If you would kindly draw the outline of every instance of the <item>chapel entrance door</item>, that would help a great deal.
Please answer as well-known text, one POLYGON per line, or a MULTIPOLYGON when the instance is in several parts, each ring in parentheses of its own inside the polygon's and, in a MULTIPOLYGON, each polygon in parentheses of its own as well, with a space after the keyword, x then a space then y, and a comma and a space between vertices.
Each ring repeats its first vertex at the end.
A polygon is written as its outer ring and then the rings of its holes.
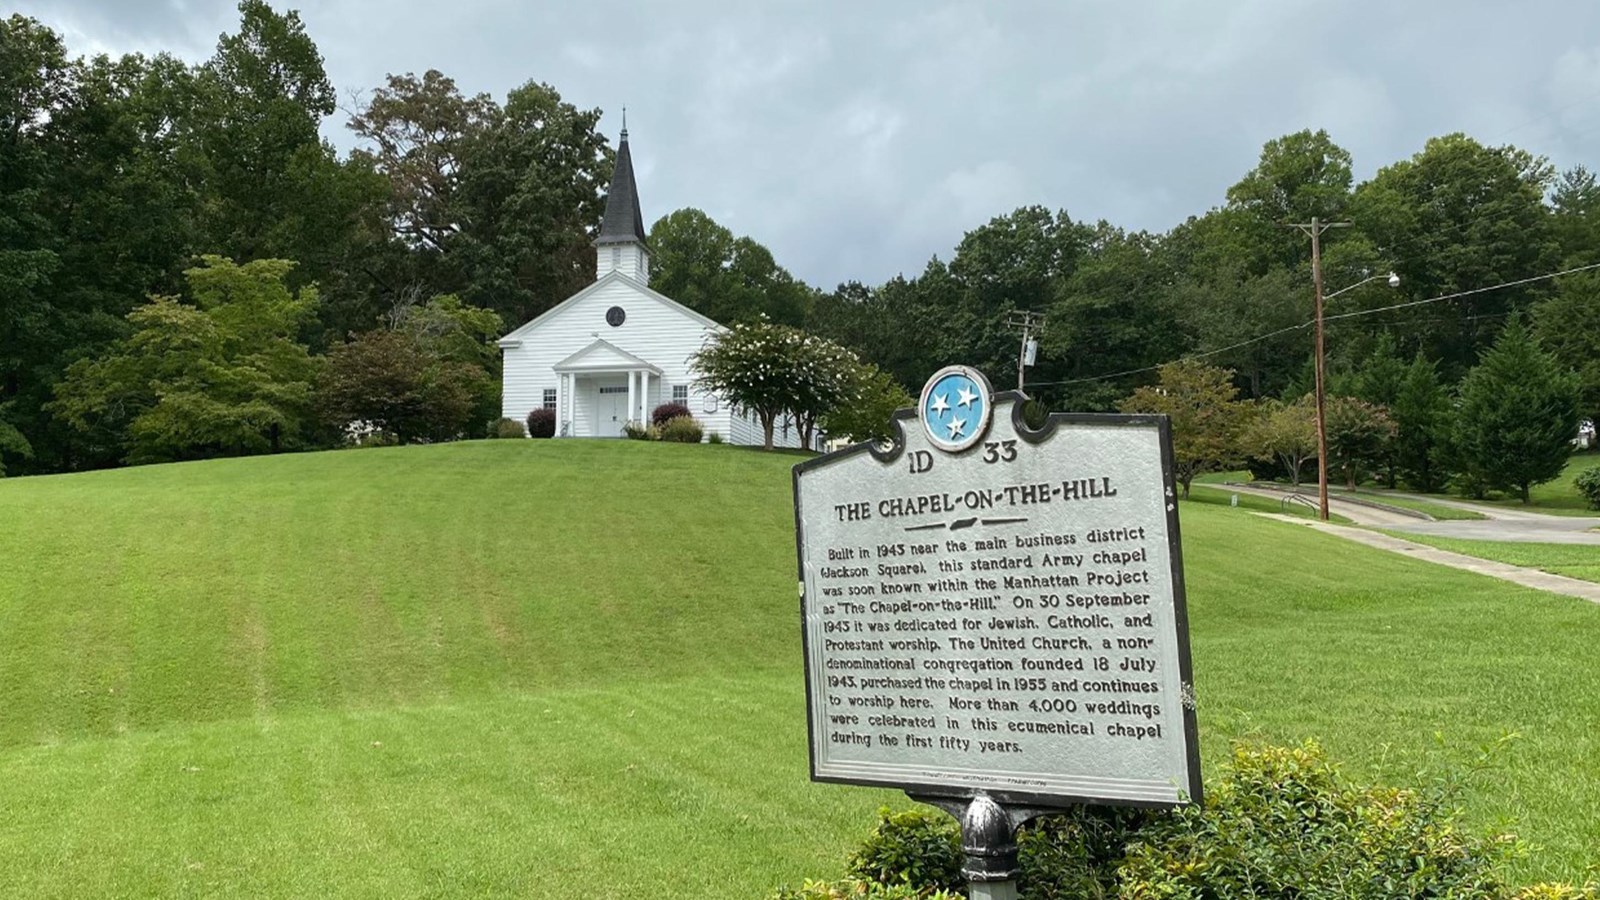
POLYGON ((621 437, 625 433, 623 427, 628 420, 627 411, 629 390, 625 379, 615 382, 603 381, 599 384, 596 406, 596 420, 593 433, 597 436, 606 437, 621 437))

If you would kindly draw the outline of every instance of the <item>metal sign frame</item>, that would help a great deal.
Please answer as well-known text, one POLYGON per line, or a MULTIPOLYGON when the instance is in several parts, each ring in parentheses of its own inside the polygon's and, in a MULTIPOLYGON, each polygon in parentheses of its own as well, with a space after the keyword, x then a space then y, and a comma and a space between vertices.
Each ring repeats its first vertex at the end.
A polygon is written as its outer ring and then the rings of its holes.
MULTIPOLYGON (((1047 809, 1086 804, 1165 809, 1203 801, 1196 712, 1192 702, 1181 703, 1184 747, 1189 784, 1179 786, 1184 799, 1172 802, 1043 793, 864 777, 844 777, 818 774, 814 712, 819 699, 814 694, 809 630, 806 626, 809 601, 806 591, 804 519, 800 487, 805 473, 865 453, 885 465, 898 461, 906 449, 907 421, 919 419, 918 409, 899 409, 890 421, 896 436, 888 446, 863 442, 795 464, 792 476, 795 505, 796 551, 803 658, 806 689, 808 755, 811 781, 903 789, 917 799, 971 799, 985 795, 1003 806, 1047 809)), ((1169 490, 1173 484, 1174 468, 1170 421, 1164 414, 1134 414, 1051 413, 1039 429, 1030 429, 1023 418, 1023 404, 1029 399, 1018 390, 992 393, 991 421, 1009 404, 1012 426, 1021 440, 1033 446, 1043 443, 1058 428, 1080 425, 1157 428, 1162 475, 1169 490)), ((1166 517, 1180 685, 1193 685, 1193 675, 1177 504, 1174 498, 1166 510, 1166 517)), ((958 458, 977 452, 982 444, 975 443, 967 449, 946 455, 958 458)))

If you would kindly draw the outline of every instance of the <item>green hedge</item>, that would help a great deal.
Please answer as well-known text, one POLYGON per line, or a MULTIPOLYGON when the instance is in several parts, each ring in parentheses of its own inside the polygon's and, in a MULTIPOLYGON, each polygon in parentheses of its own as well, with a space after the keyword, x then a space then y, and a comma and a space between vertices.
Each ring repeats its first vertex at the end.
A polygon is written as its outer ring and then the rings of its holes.
MULTIPOLYGON (((1485 898, 1505 900, 1600 900, 1597 887, 1543 884, 1517 890, 1501 881, 1505 864, 1527 852, 1527 847, 1511 835, 1480 835, 1465 829, 1446 783, 1420 789, 1357 785, 1345 778, 1314 741, 1292 748, 1237 744, 1229 764, 1209 786, 1204 805, 1164 812, 1086 806, 1029 823, 1019 834, 1020 894, 1026 900, 1097 898, 1201 900, 1236 898, 1295 898, 1301 900, 1392 900, 1396 898, 1485 898)), ((895 812, 884 809, 874 830, 850 858, 845 882, 808 882, 801 892, 778 890, 779 900, 845 897, 927 897, 964 895, 958 829, 951 816, 923 809, 895 812), (892 888, 900 893, 862 893, 892 888)))

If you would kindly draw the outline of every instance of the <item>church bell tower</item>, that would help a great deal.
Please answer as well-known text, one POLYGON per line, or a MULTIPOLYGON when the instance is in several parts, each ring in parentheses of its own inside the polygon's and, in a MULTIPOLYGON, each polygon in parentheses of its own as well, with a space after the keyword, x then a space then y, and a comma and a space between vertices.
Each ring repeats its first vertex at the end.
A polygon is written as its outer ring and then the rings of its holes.
POLYGON ((624 122, 617 151, 615 169, 610 185, 600 232, 594 243, 597 251, 597 279, 615 271, 642 283, 648 284, 649 270, 648 250, 628 142, 628 133, 624 122))

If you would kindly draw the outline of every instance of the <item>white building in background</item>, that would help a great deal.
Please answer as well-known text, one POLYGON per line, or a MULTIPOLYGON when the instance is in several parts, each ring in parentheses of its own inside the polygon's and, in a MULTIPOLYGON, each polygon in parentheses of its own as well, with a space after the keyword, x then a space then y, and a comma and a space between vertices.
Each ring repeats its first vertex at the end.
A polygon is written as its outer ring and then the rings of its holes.
MULTIPOLYGON (((596 282, 498 340, 503 354, 502 416, 522 421, 536 407, 556 410, 557 437, 623 437, 626 422, 648 422, 654 407, 672 400, 686 405, 708 434, 714 431, 733 444, 761 445, 763 436, 758 420, 734 413, 725 399, 697 390, 690 359, 722 325, 649 288, 649 257, 627 136, 624 128, 598 239, 596 282)), ((781 420, 774 427, 775 446, 799 447, 798 433, 792 422, 781 420)))

